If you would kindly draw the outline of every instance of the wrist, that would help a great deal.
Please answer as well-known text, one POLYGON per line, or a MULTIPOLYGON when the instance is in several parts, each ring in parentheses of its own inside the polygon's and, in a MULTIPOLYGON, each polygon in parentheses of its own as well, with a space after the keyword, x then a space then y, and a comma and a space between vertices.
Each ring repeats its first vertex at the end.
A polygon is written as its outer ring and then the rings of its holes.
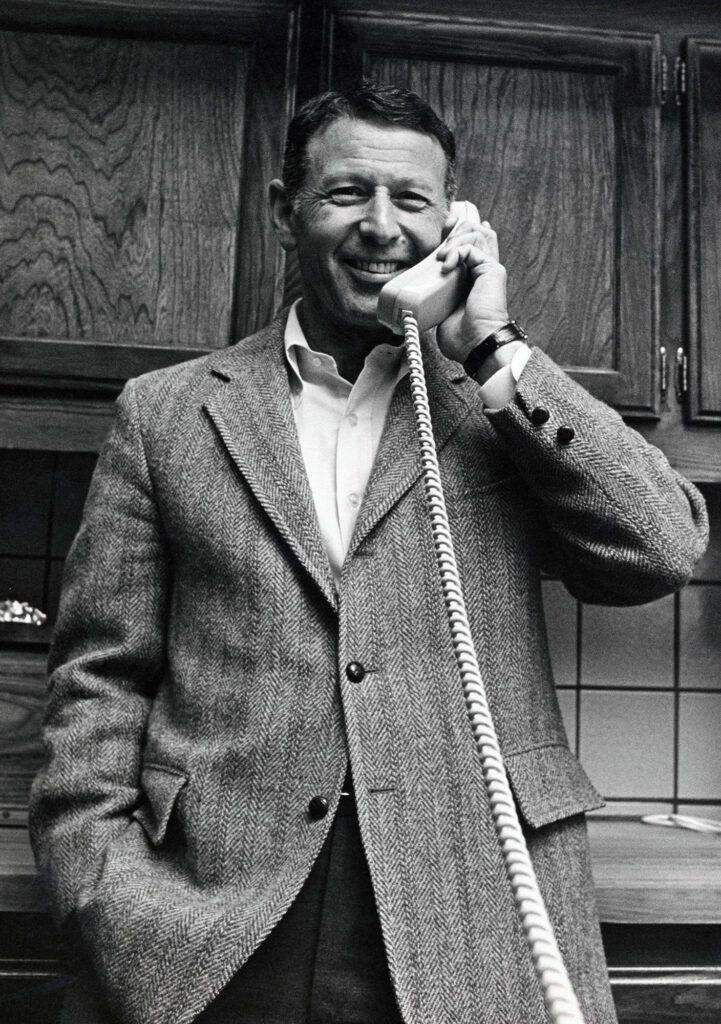
POLYGON ((509 323, 510 318, 506 315, 503 319, 483 320, 474 321, 473 330, 461 330, 460 337, 460 343, 461 353, 455 358, 463 364, 471 354, 484 340, 509 323))
POLYGON ((515 355, 525 343, 519 340, 507 344, 499 348, 486 358, 472 376, 474 381, 481 386, 485 384, 500 370, 511 365, 515 355))
POLYGON ((501 348, 513 342, 525 341, 527 337, 526 333, 514 320, 505 323, 488 335, 477 345, 471 350, 462 363, 467 374, 477 379, 484 363, 501 348))

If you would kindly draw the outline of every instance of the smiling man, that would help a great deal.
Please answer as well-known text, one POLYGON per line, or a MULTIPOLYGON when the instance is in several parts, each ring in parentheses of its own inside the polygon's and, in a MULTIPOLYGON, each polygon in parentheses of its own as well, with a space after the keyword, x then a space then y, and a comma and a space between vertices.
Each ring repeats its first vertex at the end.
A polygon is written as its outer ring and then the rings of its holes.
POLYGON ((541 607, 540 569, 558 576, 579 600, 625 604, 650 601, 685 584, 706 542, 705 508, 698 493, 613 412, 575 385, 510 319, 495 232, 466 222, 451 236, 455 151, 452 133, 420 98, 397 88, 367 84, 310 100, 290 125, 282 179, 270 183, 270 210, 283 248, 298 252, 302 298, 264 330, 229 349, 128 383, 95 475, 81 528, 68 560, 51 668, 45 735, 47 759, 32 791, 32 838, 58 922, 86 965, 65 1001, 65 1024, 501 1024, 545 1024, 548 1019, 501 858, 452 650, 426 511, 404 352, 375 316, 380 287, 437 247, 442 274, 465 265, 469 295, 423 345, 431 408, 471 625, 511 783, 556 936, 588 1024, 615 1021, 594 905, 583 814, 601 801, 567 746, 551 675, 541 607))

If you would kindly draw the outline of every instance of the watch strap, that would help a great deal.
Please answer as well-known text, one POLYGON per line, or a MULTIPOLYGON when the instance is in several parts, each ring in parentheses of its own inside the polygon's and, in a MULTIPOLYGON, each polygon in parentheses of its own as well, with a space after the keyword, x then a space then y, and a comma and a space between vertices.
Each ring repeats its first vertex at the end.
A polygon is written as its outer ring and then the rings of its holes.
POLYGON ((470 376, 474 376, 486 359, 495 351, 504 345, 514 341, 527 339, 527 334, 516 321, 509 321, 508 323, 500 327, 489 335, 477 346, 473 349, 463 363, 464 370, 470 376))

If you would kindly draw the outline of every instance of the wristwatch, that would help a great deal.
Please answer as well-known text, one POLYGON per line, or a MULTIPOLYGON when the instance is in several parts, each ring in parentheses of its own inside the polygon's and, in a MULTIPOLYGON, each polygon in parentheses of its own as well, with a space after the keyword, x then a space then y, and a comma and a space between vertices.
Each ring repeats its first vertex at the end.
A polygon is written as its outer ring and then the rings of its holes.
POLYGON ((517 340, 526 340, 528 336, 516 321, 512 320, 500 327, 489 335, 477 346, 470 353, 463 363, 464 370, 470 376, 474 376, 486 359, 496 350, 504 345, 517 340))

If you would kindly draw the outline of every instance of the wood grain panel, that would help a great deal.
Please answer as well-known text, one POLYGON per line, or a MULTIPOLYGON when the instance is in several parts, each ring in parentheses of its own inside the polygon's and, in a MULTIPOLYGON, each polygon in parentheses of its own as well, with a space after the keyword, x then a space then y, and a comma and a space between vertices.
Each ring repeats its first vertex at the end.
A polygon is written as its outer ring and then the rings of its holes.
POLYGON ((717 836, 679 829, 648 825, 638 821, 606 819, 593 814, 588 822, 595 886, 602 921, 628 924, 683 923, 721 924, 721 850, 717 836))
POLYGON ((44 451, 95 452, 100 450, 114 419, 115 407, 112 401, 72 397, 52 398, 48 400, 31 394, 8 395, 0 400, 0 447, 44 451))
POLYGON ((614 114, 615 83, 613 76, 461 62, 408 60, 370 55, 367 68, 375 79, 399 83, 425 97, 455 132, 460 157, 458 167, 459 195, 472 200, 496 228, 509 277, 509 309, 558 362, 614 369, 613 331, 614 309, 614 156, 616 145, 614 114))
POLYGON ((687 82, 687 203, 690 264, 688 278, 688 351, 690 362, 689 417, 694 422, 721 422, 721 241, 721 41, 690 39, 687 46, 688 77, 687 82))
POLYGON ((230 336, 236 227, 239 215, 239 187, 249 56, 247 48, 7 32, 0 34, 0 142, 4 158, 0 174, 0 333, 16 336, 66 338, 149 344, 213 347, 227 344, 230 336))
POLYGON ((46 654, 42 651, 20 651, 2 650, 0 654, 0 807, 7 809, 25 809, 31 782, 40 765, 42 753, 40 730, 45 701, 45 670, 46 654))
POLYGON ((611 972, 611 984, 620 1024, 716 1024, 721 1018, 721 972, 717 967, 703 970, 661 969, 616 970, 611 972))

